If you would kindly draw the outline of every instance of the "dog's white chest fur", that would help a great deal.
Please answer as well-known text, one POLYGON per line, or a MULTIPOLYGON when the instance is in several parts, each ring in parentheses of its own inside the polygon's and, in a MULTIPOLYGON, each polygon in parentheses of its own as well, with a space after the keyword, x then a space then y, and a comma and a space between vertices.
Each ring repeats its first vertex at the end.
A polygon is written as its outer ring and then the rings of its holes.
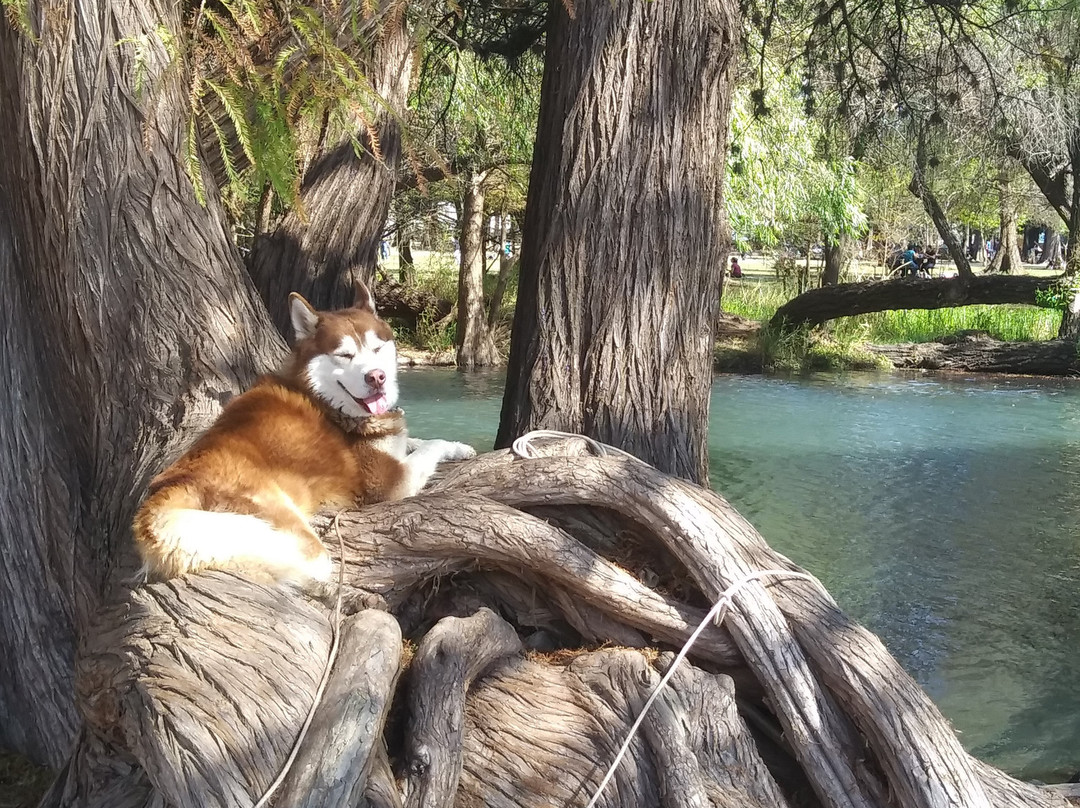
POLYGON ((392 435, 388 435, 371 440, 372 447, 377 450, 391 456, 400 461, 404 461, 408 453, 409 441, 407 431, 403 430, 400 432, 392 435))

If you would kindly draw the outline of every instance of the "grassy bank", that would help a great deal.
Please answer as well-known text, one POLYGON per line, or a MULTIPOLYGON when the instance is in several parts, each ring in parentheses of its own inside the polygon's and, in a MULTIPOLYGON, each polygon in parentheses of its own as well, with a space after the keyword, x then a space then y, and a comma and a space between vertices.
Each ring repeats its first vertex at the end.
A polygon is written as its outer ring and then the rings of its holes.
MULTIPOLYGON (((838 319, 827 324, 823 329, 837 340, 891 344, 910 342, 930 342, 966 330, 983 330, 996 339, 1008 341, 1030 341, 1050 339, 1056 335, 1061 316, 1059 310, 1019 305, 974 305, 962 307, 928 310, 903 310, 879 312, 838 319)), ((723 301, 724 311, 766 323, 790 297, 777 283, 758 281, 743 283, 726 283, 723 301)))
MULTIPOLYGON (((887 362, 863 348, 867 343, 890 344, 934 342, 963 331, 981 331, 998 340, 1023 342, 1051 339, 1056 336, 1061 317, 1061 311, 1023 305, 975 305, 962 307, 927 310, 914 309, 878 312, 836 319, 815 330, 803 328, 783 335, 765 328, 758 336, 723 340, 716 351, 718 369, 742 371, 755 364, 761 367, 792 370, 825 369, 853 369, 887 367, 887 362), (753 362, 742 353, 758 357, 753 362)), ((774 280, 759 276, 726 283, 722 304, 724 312, 767 323, 779 307, 793 297, 774 280)))

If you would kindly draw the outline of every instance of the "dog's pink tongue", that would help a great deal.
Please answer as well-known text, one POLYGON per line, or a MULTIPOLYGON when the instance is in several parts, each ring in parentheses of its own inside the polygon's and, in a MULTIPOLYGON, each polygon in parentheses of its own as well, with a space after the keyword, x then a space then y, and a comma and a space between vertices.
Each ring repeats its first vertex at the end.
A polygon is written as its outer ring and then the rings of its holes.
POLYGON ((385 394, 382 393, 363 399, 363 402, 371 413, 377 415, 387 412, 389 408, 388 401, 385 394))

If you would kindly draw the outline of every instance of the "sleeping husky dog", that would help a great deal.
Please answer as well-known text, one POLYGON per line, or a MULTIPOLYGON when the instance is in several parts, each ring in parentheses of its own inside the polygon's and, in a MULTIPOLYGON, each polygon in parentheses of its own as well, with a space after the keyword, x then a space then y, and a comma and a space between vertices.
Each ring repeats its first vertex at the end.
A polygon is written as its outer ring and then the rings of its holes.
POLYGON ((317 312, 298 293, 290 296, 291 319, 296 339, 294 348, 281 371, 261 378, 250 390, 229 402, 214 425, 182 456, 153 480, 134 521, 134 538, 148 575, 159 578, 210 568, 260 572, 291 581, 327 580, 332 569, 329 555, 308 522, 321 507, 371 503, 411 496, 420 490, 441 461, 473 457, 475 450, 464 444, 441 440, 421 441, 408 439, 404 416, 397 407, 396 351, 392 330, 376 313, 368 287, 358 283, 353 307, 335 312, 317 312))

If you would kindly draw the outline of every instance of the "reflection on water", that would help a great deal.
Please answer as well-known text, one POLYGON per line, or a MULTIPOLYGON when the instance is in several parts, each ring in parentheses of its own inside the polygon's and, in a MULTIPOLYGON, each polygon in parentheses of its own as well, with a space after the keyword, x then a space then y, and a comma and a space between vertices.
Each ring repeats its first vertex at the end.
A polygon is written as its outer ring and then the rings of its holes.
MULTIPOLYGON (((978 756, 1020 777, 1060 780, 1080 769, 1080 693, 1074 672, 1080 660, 1080 431, 1080 386, 1066 382, 850 374, 793 379, 724 376, 714 382, 709 446, 712 482, 761 532, 774 547, 820 577, 844 610, 876 632, 954 723, 965 746, 978 756)), ((446 369, 402 372, 402 397, 414 435, 463 439, 483 450, 491 447, 501 407, 502 377, 499 373, 468 375, 446 369)))

